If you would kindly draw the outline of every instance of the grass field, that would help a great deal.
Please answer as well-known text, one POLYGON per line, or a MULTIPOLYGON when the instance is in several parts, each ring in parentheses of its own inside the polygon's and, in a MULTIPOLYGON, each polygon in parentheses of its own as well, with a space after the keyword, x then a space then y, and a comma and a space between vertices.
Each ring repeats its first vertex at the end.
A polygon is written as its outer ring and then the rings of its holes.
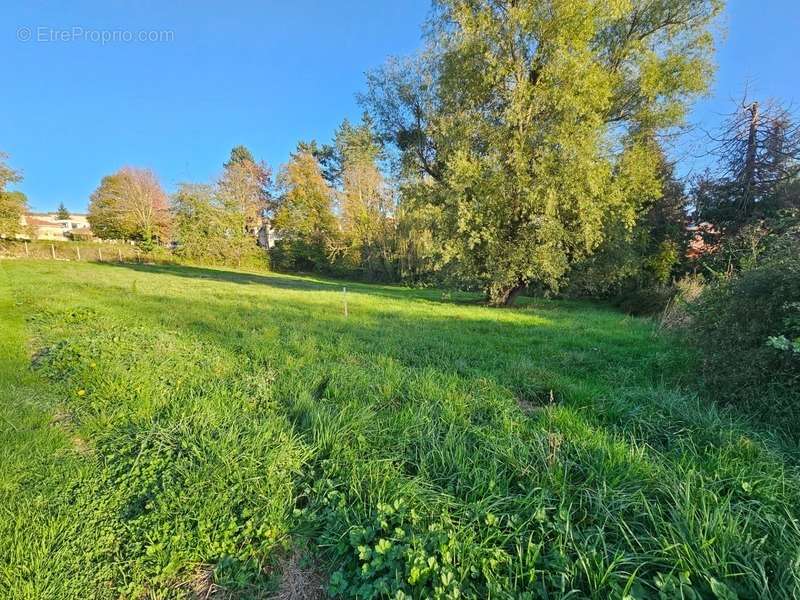
POLYGON ((588 304, 533 300, 514 310, 489 309, 467 294, 347 284, 348 318, 340 282, 183 267, 0 260, 0 598, 313 597, 318 589, 345 597, 492 598, 796 598, 800 592, 800 482, 796 450, 776 437, 710 405, 687 390, 691 356, 647 321, 588 304))

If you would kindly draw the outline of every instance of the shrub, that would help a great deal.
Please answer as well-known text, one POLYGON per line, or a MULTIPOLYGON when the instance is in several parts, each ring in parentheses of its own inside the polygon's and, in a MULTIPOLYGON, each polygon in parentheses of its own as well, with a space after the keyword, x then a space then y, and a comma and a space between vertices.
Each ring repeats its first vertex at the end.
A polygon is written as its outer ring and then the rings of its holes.
POLYGON ((673 298, 675 291, 673 287, 669 286, 654 286, 652 287, 640 288, 632 290, 622 294, 615 299, 613 304, 628 314, 639 316, 649 316, 656 315, 663 312, 673 298))
POLYGON ((675 283, 673 296, 664 309, 661 316, 660 321, 661 326, 672 329, 687 327, 691 324, 691 304, 699 298, 705 288, 705 281, 702 276, 695 274, 684 277, 675 283))
POLYGON ((83 229, 74 230, 67 232, 66 235, 70 240, 75 241, 93 241, 93 235, 91 231, 87 228, 83 229))
POLYGON ((296 239, 283 239, 276 242, 270 253, 270 261, 278 271, 299 272, 328 272, 330 265, 324 243, 317 243, 300 238, 296 239))
POLYGON ((691 309, 693 320, 690 337, 702 352, 702 375, 707 388, 714 397, 726 402, 746 405, 760 413, 778 415, 784 423, 800 416, 800 355, 793 350, 800 334, 800 254, 796 243, 792 249, 785 248, 751 269, 708 286, 691 309))

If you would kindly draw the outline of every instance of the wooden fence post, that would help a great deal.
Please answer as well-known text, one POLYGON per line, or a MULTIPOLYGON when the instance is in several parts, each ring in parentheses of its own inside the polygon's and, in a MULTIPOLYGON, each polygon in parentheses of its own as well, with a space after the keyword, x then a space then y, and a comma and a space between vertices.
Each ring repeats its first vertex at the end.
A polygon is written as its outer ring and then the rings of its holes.
POLYGON ((102 262, 103 260, 102 253, 102 249, 100 248, 98 248, 98 252, 99 262, 102 262))
POLYGON ((81 260, 80 249, 80 248, 76 246, 76 248, 77 260, 79 261, 81 260))
POLYGON ((118 262, 122 263, 122 255, 121 250, 122 249, 118 248, 118 262))
POLYGON ((27 241, 24 242, 25 253, 26 257, 29 257, 29 250, 27 241))
POLYGON ((54 246, 51 242, 51 256, 55 261, 56 256, 54 246))

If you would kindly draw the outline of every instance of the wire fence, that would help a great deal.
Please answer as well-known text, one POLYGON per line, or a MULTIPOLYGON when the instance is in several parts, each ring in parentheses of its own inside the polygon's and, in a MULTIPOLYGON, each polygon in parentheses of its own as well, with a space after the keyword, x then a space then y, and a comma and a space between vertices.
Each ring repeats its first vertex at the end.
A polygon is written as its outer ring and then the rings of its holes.
POLYGON ((138 246, 122 243, 77 242, 43 241, 0 240, 0 258, 11 259, 37 259, 71 261, 102 262, 147 262, 170 263, 176 262, 166 249, 158 249, 152 252, 143 252, 138 246))

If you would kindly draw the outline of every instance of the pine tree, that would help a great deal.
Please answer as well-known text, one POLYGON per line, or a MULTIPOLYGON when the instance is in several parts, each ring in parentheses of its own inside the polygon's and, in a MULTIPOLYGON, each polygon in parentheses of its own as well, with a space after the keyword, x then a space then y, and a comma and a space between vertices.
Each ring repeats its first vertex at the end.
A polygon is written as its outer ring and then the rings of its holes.
POLYGON ((58 207, 56 215, 58 220, 66 220, 70 219, 70 213, 65 206, 63 202, 61 202, 58 207))

